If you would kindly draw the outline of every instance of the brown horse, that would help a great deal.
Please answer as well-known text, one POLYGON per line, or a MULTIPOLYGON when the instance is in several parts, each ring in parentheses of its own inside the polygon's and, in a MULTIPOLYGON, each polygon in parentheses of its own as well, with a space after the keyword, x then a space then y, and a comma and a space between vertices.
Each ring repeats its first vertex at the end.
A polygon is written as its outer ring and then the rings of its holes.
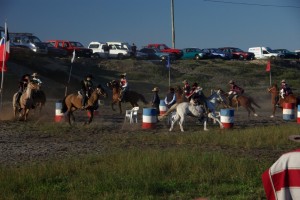
POLYGON ((300 97, 296 97, 295 95, 291 94, 285 97, 284 99, 279 97, 279 89, 277 85, 278 84, 273 84, 272 86, 268 88, 268 92, 271 93, 271 98, 273 107, 273 111, 271 116, 269 117, 273 118, 275 115, 276 109, 277 105, 276 107, 277 102, 279 103, 279 107, 281 108, 283 107, 283 103, 295 103, 293 104, 298 105, 300 102, 300 97))
POLYGON ((34 108, 34 104, 33 95, 34 91, 38 91, 39 89, 39 85, 35 82, 29 82, 26 88, 22 94, 19 101, 20 106, 15 104, 16 100, 17 93, 16 92, 13 96, 13 106, 14 116, 16 117, 18 111, 20 108, 20 112, 19 119, 22 120, 22 118, 25 122, 27 120, 29 112, 29 110, 34 108))
MULTIPOLYGON (((71 125, 71 117, 72 115, 72 120, 75 121, 75 116, 74 118, 73 112, 82 107, 82 95, 78 94, 74 93, 76 94, 70 94, 63 99, 62 104, 62 111, 63 113, 67 112, 67 119, 69 124, 71 125)), ((87 102, 86 108, 90 113, 88 122, 85 122, 85 124, 89 124, 92 122, 94 114, 94 109, 95 111, 98 107, 98 101, 100 96, 108 97, 107 96, 107 94, 100 84, 97 87, 92 93, 90 97, 87 102)))
MULTIPOLYGON (((112 95, 112 101, 111 106, 113 111, 114 110, 115 112, 114 105, 117 104, 119 105, 120 115, 122 112, 121 103, 123 102, 119 101, 121 86, 119 82, 115 80, 113 80, 106 84, 111 89, 112 89, 113 94, 112 95)), ((123 101, 125 102, 129 102, 130 103, 132 107, 138 107, 138 101, 142 101, 144 104, 148 104, 148 103, 143 95, 138 93, 134 91, 128 90, 130 91, 126 91, 123 97, 123 101)))
MULTIPOLYGON (((237 109, 241 106, 245 108, 248 112, 248 117, 250 117, 250 113, 253 112, 253 114, 255 117, 258 116, 253 106, 251 105, 255 105, 257 108, 261 108, 254 100, 252 97, 243 95, 236 95, 238 96, 234 96, 231 101, 232 101, 232 107, 237 109)), ((222 95, 227 98, 228 101, 226 102, 229 102, 229 98, 228 100, 229 94, 222 90, 220 90, 222 95)), ((229 107, 229 105, 226 106, 229 107)))

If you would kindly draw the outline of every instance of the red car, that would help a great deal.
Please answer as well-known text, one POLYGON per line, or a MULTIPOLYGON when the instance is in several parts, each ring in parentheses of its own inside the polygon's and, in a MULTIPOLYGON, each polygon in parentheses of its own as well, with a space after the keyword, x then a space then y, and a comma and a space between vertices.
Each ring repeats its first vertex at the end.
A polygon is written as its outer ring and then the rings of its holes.
POLYGON ((54 46, 55 48, 59 48, 64 49, 68 52, 68 55, 72 55, 72 54, 75 49, 76 57, 85 57, 90 58, 93 53, 94 52, 90 49, 86 48, 79 42, 63 40, 48 40, 47 42, 54 46))
POLYGON ((162 52, 174 54, 178 60, 179 59, 181 58, 183 54, 182 50, 178 49, 169 48, 167 45, 163 44, 148 44, 148 46, 146 47, 150 48, 154 48, 158 49, 162 52))
POLYGON ((232 47, 221 47, 223 48, 218 48, 222 51, 226 53, 231 53, 232 55, 232 59, 245 60, 251 60, 255 59, 255 54, 251 52, 246 52, 238 48, 232 47))

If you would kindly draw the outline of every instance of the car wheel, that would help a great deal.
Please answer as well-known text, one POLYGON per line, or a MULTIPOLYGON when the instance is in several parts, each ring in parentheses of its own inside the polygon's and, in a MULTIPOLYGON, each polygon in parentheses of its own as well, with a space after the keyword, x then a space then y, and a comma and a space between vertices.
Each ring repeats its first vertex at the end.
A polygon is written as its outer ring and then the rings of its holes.
POLYGON ((124 54, 118 54, 118 59, 121 60, 122 60, 124 56, 122 55, 124 54))
POLYGON ((195 55, 195 60, 200 60, 201 59, 199 55, 195 55))
POLYGON ((92 53, 92 58, 95 59, 100 59, 100 55, 98 53, 94 53, 93 55, 92 53))

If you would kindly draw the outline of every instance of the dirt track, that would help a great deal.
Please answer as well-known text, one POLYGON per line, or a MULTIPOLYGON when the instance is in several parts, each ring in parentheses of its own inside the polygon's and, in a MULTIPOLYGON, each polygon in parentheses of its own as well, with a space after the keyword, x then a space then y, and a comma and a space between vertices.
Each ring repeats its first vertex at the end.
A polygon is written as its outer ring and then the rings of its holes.
MULTIPOLYGON (((29 122, 24 122, 13 119, 10 103, 4 104, 1 114, 0 147, 0 165, 9 165, 20 164, 26 162, 39 162, 54 159, 54 160, 68 157, 84 155, 89 153, 98 154, 109 152, 109 148, 106 144, 105 135, 110 134, 114 134, 118 137, 125 133, 134 133, 137 131, 142 131, 141 125, 142 117, 142 112, 140 109, 139 123, 132 126, 124 122, 124 115, 120 115, 117 111, 112 111, 109 105, 109 99, 106 99, 106 105, 100 107, 101 114, 97 115, 91 125, 87 126, 82 126, 87 116, 85 111, 76 111, 76 121, 71 128, 64 122, 54 122, 55 102, 54 100, 48 102, 39 118, 37 113, 30 112, 29 122)), ((271 119, 270 116, 271 112, 266 103, 259 103, 266 109, 257 109, 258 117, 251 116, 248 120, 246 111, 242 108, 235 112, 234 121, 234 129, 241 129, 259 126, 276 125, 287 123, 282 118, 279 110, 277 116, 271 119)), ((203 126, 196 123, 195 119, 189 117, 184 126, 186 132, 191 131, 203 131, 203 126)), ((166 122, 159 122, 156 129, 151 131, 156 134, 164 133, 168 133, 168 126, 166 122)), ((218 129, 218 126, 210 122, 207 128, 214 129, 218 129)), ((179 126, 175 126, 174 133, 179 132, 179 126)))

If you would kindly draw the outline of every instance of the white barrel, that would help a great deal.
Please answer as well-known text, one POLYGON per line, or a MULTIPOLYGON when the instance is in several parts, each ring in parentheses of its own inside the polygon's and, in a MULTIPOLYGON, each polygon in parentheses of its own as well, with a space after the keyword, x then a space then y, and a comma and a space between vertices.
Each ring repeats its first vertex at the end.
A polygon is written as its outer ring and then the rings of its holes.
POLYGON ((221 109, 220 112, 220 120, 224 127, 225 128, 232 128, 234 124, 234 109, 221 109))
POLYGON ((64 116, 64 113, 62 111, 62 103, 61 101, 57 101, 55 104, 55 116, 54 120, 55 122, 59 122, 63 120, 64 116))
POLYGON ((142 128, 145 129, 151 129, 156 127, 157 119, 157 110, 154 108, 143 108, 143 115, 142 128))
POLYGON ((158 114, 162 115, 166 113, 167 111, 167 107, 164 100, 160 100, 159 108, 159 112, 161 112, 158 114))
POLYGON ((295 118, 295 104, 293 103, 283 103, 283 120, 288 120, 286 121, 294 120, 295 118))

